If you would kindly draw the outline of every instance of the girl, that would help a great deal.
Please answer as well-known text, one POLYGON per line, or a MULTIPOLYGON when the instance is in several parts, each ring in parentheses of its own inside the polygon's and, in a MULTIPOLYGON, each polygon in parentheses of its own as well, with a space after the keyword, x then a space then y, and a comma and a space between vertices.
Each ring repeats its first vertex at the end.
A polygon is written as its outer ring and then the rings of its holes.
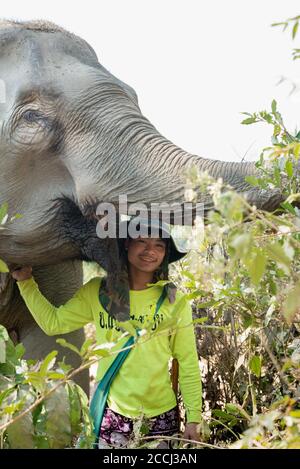
MULTIPOLYGON (((192 318, 191 308, 181 292, 174 291, 174 284, 167 284, 167 297, 158 308, 158 301, 161 297, 163 288, 157 281, 161 279, 168 280, 168 264, 180 258, 185 254, 178 251, 166 225, 158 222, 139 221, 140 228, 146 227, 149 236, 141 236, 120 241, 120 251, 123 261, 123 269, 129 280, 130 320, 125 322, 118 322, 107 312, 107 298, 100 284, 106 282, 97 276, 81 287, 67 303, 57 308, 50 304, 40 291, 32 275, 32 269, 29 265, 11 273, 16 280, 21 294, 29 310, 43 331, 49 335, 67 333, 80 328, 91 321, 95 322, 97 342, 101 344, 107 342, 107 334, 110 330, 110 341, 116 342, 114 349, 121 349, 127 339, 123 337, 124 330, 144 329, 146 333, 138 338, 137 345, 133 347, 118 371, 109 389, 106 405, 99 434, 99 448, 107 445, 126 446, 133 430, 133 421, 142 414, 149 419, 149 435, 171 435, 179 431, 176 396, 172 388, 168 367, 170 358, 177 358, 179 365, 179 383, 186 414, 186 423, 183 438, 194 440, 199 440, 197 428, 201 418, 201 383, 192 318), (155 228, 159 227, 159 237, 151 237, 154 222, 155 228)), ((115 355, 100 360, 97 373, 97 380, 101 380, 114 360, 115 355)))

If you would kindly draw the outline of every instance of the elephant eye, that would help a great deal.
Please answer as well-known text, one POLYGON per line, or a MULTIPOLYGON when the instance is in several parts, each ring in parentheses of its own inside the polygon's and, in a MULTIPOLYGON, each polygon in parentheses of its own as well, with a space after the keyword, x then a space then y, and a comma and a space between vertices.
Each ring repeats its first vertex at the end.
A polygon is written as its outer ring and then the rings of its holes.
POLYGON ((44 117, 40 111, 34 110, 27 110, 22 114, 22 118, 26 121, 30 123, 36 123, 41 121, 44 120, 44 117))

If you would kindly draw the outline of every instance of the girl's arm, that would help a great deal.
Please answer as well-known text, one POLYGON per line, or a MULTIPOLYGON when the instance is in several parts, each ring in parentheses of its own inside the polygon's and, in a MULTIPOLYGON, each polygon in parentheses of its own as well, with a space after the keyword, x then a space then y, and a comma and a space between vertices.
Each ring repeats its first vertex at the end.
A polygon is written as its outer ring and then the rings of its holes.
POLYGON ((12 275, 16 280, 22 297, 26 305, 34 318, 42 330, 48 335, 53 335, 67 333, 80 328, 93 320, 92 308, 90 299, 92 294, 92 280, 81 287, 69 301, 63 305, 56 307, 49 302, 45 296, 41 293, 37 284, 29 271, 30 267, 25 267, 17 271, 13 271, 12 275))
POLYGON ((175 333, 171 338, 171 345, 173 357, 178 359, 179 367, 179 384, 186 411, 186 419, 187 423, 198 423, 201 421, 202 401, 202 387, 196 343, 193 323, 192 322, 192 310, 190 305, 184 297, 178 301, 179 312, 178 316, 178 321, 175 333))

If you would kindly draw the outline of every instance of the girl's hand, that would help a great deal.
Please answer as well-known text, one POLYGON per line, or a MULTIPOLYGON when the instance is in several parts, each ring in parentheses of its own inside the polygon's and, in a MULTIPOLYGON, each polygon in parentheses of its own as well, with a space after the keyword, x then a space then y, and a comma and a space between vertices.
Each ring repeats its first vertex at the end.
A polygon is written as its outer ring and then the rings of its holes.
POLYGON ((28 279, 32 277, 32 267, 30 266, 24 266, 11 272, 12 277, 16 280, 19 281, 27 280, 28 279))
POLYGON ((185 430, 183 436, 184 439, 198 441, 200 440, 199 430, 198 429, 199 423, 187 423, 185 427, 185 430))

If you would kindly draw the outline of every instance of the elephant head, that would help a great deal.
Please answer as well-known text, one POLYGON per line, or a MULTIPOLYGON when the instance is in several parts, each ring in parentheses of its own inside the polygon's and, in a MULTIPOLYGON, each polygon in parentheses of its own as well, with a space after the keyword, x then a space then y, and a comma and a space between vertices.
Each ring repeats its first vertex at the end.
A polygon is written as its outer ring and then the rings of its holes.
MULTIPOLYGON (((184 169, 195 166, 215 177, 221 177, 239 191, 247 194, 249 201, 259 208, 272 210, 282 201, 279 193, 254 189, 245 182, 245 176, 256 173, 254 163, 234 163, 212 160, 189 154, 163 137, 141 112, 135 91, 113 75, 100 64, 94 51, 84 40, 51 23, 1 21, 0 26, 0 78, 5 90, 5 102, 0 103, 0 202, 8 201, 10 214, 21 213, 23 217, 12 222, 1 232, 0 257, 9 263, 40 265, 55 264, 67 259, 96 258, 93 248, 95 225, 86 215, 90 213, 90 208, 103 201, 117 203, 119 194, 126 194, 129 202, 183 202, 185 186, 184 169)), ((206 195, 200 194, 199 202, 210 203, 206 195)), ((104 245, 104 252, 115 247, 104 245)))

